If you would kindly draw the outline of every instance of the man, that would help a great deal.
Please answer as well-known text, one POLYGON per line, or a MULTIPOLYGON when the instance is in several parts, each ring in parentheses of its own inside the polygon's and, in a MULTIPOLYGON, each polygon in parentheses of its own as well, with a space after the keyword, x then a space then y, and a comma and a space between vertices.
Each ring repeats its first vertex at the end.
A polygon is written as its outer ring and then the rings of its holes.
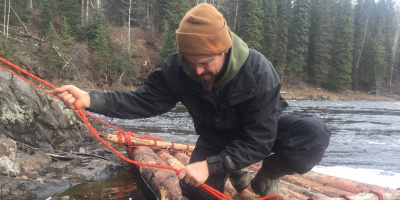
POLYGON ((161 67, 147 78, 144 85, 134 92, 87 93, 73 86, 64 86, 53 91, 60 97, 68 107, 73 108, 74 101, 82 108, 112 117, 125 118, 140 118, 156 116, 170 111, 179 101, 185 106, 192 117, 195 129, 199 137, 189 163, 178 175, 183 194, 190 199, 207 199, 212 198, 197 187, 204 182, 222 192, 228 174, 234 187, 240 192, 250 184, 250 177, 246 167, 263 159, 263 166, 251 182, 253 190, 263 196, 274 194, 284 195, 279 186, 279 177, 297 172, 301 174, 310 170, 320 161, 328 145, 331 133, 323 122, 310 116, 284 116, 277 120, 283 101, 280 97, 280 81, 272 65, 262 54, 249 48, 240 38, 230 31, 224 18, 211 4, 199 4, 188 12, 182 20, 176 34, 178 52, 169 56, 163 63, 161 67))

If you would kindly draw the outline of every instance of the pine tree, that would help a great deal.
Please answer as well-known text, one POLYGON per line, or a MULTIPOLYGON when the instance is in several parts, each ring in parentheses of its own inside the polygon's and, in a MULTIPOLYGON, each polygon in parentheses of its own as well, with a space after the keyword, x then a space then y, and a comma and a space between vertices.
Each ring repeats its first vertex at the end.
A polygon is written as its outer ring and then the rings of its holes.
POLYGON ((80 35, 81 31, 81 28, 80 30, 79 26, 81 23, 81 6, 79 2, 80 1, 72 0, 65 0, 61 1, 61 11, 63 18, 64 16, 71 29, 71 35, 75 36, 73 37, 77 37, 80 35))
POLYGON ((279 27, 277 31, 277 35, 275 49, 272 62, 276 70, 282 79, 285 79, 284 73, 286 65, 286 58, 288 39, 288 29, 290 18, 289 13, 289 9, 291 4, 291 0, 279 0, 277 6, 277 14, 278 12, 277 20, 278 18, 277 23, 279 27))
POLYGON ((70 27, 65 18, 63 18, 61 30, 61 43, 63 44, 64 48, 64 50, 69 50, 71 45, 73 44, 74 40, 70 33, 70 27))
POLYGON ((39 35, 43 37, 46 37, 51 30, 51 26, 52 16, 51 9, 50 5, 48 1, 44 1, 41 8, 40 13, 41 23, 40 21, 41 26, 40 28, 39 35))
POLYGON ((296 0, 294 3, 293 12, 293 16, 290 28, 289 35, 289 42, 288 47, 289 51, 287 57, 288 62, 287 67, 285 73, 289 80, 294 83, 298 82, 304 66, 306 65, 306 58, 308 51, 309 40, 310 18, 310 0, 296 0))
POLYGON ((334 33, 332 53, 332 68, 330 73, 330 77, 328 84, 328 89, 332 89, 339 92, 346 90, 351 88, 352 79, 351 78, 352 61, 353 37, 354 33, 353 24, 353 11, 351 3, 351 0, 339 0, 336 4, 334 23, 334 33))
POLYGON ((164 11, 165 11, 164 22, 164 31, 162 35, 163 41, 163 47, 161 51, 159 56, 161 60, 164 60, 168 55, 173 53, 177 51, 176 46, 176 34, 175 32, 179 27, 180 22, 186 13, 186 12, 190 10, 190 6, 187 0, 171 0, 167 2, 164 11))
POLYGON ((308 64, 306 69, 307 73, 306 80, 311 83, 317 86, 323 86, 328 79, 329 81, 329 73, 331 70, 331 65, 332 33, 332 21, 331 15, 332 5, 330 0, 312 0, 311 13, 310 41, 308 57, 308 64))
POLYGON ((274 60, 274 57, 273 57, 276 46, 275 45, 276 40, 277 36, 277 4, 275 0, 263 0, 263 7, 262 5, 264 17, 263 16, 262 20, 264 30, 263 35, 262 50, 261 52, 270 60, 274 60))
POLYGON ((115 54, 111 65, 111 68, 115 75, 114 80, 118 80, 118 84, 120 84, 120 82, 127 86, 132 86, 136 83, 137 79, 137 69, 135 61, 130 57, 132 56, 128 53, 130 52, 124 51, 118 58, 115 54))
POLYGON ((361 85, 360 81, 363 68, 361 65, 362 61, 362 56, 364 49, 365 51, 367 37, 370 31, 369 28, 370 21, 372 20, 371 14, 374 6, 374 0, 358 0, 354 8, 354 40, 353 63, 352 73, 353 85, 353 89, 358 89, 361 85))
POLYGON ((262 35, 263 31, 262 20, 261 22, 262 16, 261 4, 260 0, 242 0, 241 7, 240 5, 239 11, 241 18, 240 26, 238 28, 238 35, 246 42, 249 47, 260 51, 262 50, 261 43, 263 38, 262 35))
POLYGON ((100 8, 93 9, 92 15, 90 19, 89 24, 87 31, 87 37, 89 40, 89 46, 94 49, 94 53, 96 57, 97 65, 97 72, 100 77, 103 78, 103 81, 107 81, 109 77, 108 76, 111 57, 109 41, 110 41, 110 37, 107 28, 105 17, 100 8))

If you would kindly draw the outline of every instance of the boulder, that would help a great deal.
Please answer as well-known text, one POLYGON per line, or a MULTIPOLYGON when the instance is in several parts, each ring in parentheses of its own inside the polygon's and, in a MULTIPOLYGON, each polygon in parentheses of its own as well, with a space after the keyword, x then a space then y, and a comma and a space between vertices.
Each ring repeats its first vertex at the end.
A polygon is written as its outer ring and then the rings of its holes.
POLYGON ((87 147, 94 138, 83 123, 77 117, 73 110, 67 109, 62 102, 46 93, 36 88, 19 78, 0 68, 0 138, 11 138, 16 141, 38 148, 55 149, 67 151, 69 150, 78 151, 80 147, 87 147))

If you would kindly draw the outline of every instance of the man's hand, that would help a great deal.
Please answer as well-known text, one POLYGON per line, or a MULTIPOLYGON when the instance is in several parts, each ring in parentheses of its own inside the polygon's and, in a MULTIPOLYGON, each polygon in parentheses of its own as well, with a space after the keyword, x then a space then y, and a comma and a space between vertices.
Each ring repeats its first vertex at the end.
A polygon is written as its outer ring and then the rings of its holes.
POLYGON ((203 183, 207 180, 209 176, 208 165, 206 160, 200 162, 196 162, 188 165, 178 174, 178 178, 181 180, 183 179, 186 184, 196 187, 200 186, 203 183))
POLYGON ((73 105, 76 101, 77 106, 81 108, 89 108, 90 106, 90 97, 88 93, 84 91, 83 91, 76 87, 72 85, 68 85, 58 88, 54 89, 53 94, 59 97, 68 108, 72 109, 76 109, 74 105, 73 105))

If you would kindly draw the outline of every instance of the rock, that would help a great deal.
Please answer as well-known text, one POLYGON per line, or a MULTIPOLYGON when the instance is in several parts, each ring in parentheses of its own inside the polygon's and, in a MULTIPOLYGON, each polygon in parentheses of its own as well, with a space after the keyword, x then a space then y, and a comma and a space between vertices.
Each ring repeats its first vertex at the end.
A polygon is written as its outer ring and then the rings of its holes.
POLYGON ((17 146, 15 141, 11 139, 7 138, 0 138, 0 174, 2 175, 15 177, 18 174, 20 174, 20 167, 19 163, 17 159, 17 146))
POLYGON ((35 147, 51 149, 68 150, 78 151, 79 147, 87 146, 89 142, 93 141, 93 137, 84 124, 78 119, 73 111, 65 107, 62 102, 32 86, 26 82, 18 78, 3 70, 0 70, 0 138, 11 138, 16 141, 35 147))
POLYGON ((61 191, 85 181, 94 181, 99 180, 120 169, 127 167, 126 163, 121 164, 104 158, 99 158, 99 154, 104 157, 116 156, 103 149, 91 154, 88 150, 90 146, 98 144, 93 136, 72 110, 67 109, 62 102, 3 70, 0 69, 0 194, 0 199, 39 199, 61 191))
POLYGON ((1 177, 0 175, 0 179, 1 193, 0 198, 5 200, 24 199, 39 199, 50 195, 56 192, 65 190, 69 188, 78 184, 79 183, 74 183, 69 181, 53 180, 46 180, 46 181, 39 179, 32 180, 20 178, 14 178, 5 176, 1 177))

